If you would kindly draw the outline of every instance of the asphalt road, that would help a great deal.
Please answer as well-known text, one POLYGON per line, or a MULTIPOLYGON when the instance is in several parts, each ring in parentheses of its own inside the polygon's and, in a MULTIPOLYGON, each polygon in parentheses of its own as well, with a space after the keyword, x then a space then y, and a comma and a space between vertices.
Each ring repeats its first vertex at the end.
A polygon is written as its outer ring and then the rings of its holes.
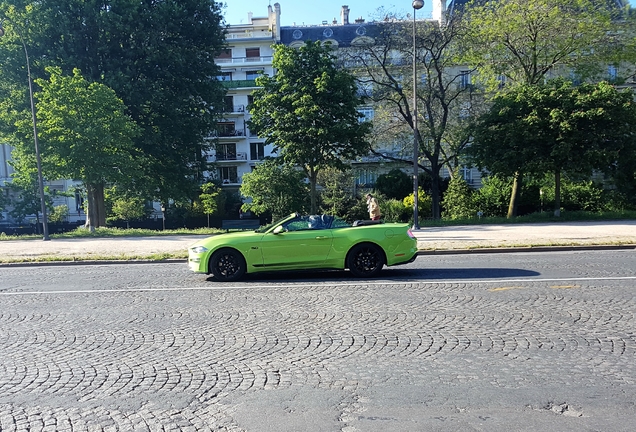
POLYGON ((346 272, 301 273, 253 276, 240 283, 222 284, 189 272, 184 264, 147 264, 0 268, 0 430, 99 431, 103 430, 246 431, 631 431, 636 417, 636 254, 635 250, 422 256, 412 265, 385 270, 380 279, 370 281, 351 279, 346 272))

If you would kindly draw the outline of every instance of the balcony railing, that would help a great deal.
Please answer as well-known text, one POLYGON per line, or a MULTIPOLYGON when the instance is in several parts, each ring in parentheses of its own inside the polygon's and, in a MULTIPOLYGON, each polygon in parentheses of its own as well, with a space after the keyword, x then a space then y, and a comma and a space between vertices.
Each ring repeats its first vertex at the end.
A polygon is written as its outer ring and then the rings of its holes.
POLYGON ((223 86, 226 88, 231 89, 242 88, 257 87, 255 80, 233 80, 229 81, 221 81, 223 86))
POLYGON ((259 63, 271 63, 273 58, 272 56, 259 56, 257 57, 223 58, 219 58, 215 59, 215 63, 224 65, 231 64, 259 63))
POLYGON ((212 137, 219 138, 228 138, 239 137, 243 137, 245 136, 245 132, 241 130, 219 130, 221 131, 217 131, 213 132, 212 137))
POLYGON ((238 152, 236 153, 220 153, 216 154, 216 161, 247 161, 247 154, 244 152, 238 152))
POLYGON ((245 105, 235 105, 233 106, 225 106, 223 110, 224 113, 244 113, 245 111, 245 105))

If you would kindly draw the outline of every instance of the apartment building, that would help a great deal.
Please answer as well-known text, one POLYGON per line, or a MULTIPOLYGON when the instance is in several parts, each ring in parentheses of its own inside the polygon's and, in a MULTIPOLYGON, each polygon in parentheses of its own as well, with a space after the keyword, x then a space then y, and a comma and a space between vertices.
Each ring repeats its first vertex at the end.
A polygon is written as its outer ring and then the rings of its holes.
POLYGON ((244 174, 251 172, 259 161, 272 154, 272 147, 265 145, 264 139, 260 138, 250 131, 247 123, 250 117, 247 107, 251 100, 251 94, 256 88, 255 79, 262 73, 273 77, 274 71, 272 65, 273 45, 280 42, 281 29, 280 22, 280 6, 277 2, 274 6, 269 5, 266 17, 254 17, 250 11, 246 24, 229 25, 227 37, 228 47, 215 61, 221 70, 220 75, 216 78, 222 81, 227 90, 223 118, 219 123, 216 135, 216 148, 208 157, 208 162, 214 162, 216 170, 211 175, 220 180, 228 190, 238 190, 244 174))

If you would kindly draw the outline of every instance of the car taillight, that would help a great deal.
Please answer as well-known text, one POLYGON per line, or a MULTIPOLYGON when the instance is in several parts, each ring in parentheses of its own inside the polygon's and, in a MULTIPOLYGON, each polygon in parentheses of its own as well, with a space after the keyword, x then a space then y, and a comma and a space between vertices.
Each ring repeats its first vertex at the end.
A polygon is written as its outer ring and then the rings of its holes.
POLYGON ((415 240, 416 240, 416 236, 412 233, 411 229, 408 229, 407 231, 407 235, 411 238, 415 240))

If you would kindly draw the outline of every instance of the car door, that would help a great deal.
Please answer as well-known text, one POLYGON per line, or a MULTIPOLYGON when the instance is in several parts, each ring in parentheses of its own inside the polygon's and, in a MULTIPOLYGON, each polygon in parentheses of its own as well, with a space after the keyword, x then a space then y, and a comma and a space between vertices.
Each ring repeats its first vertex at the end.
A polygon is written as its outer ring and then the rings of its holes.
POLYGON ((272 231, 262 238, 260 247, 263 259, 263 266, 270 268, 318 268, 323 265, 326 260, 331 248, 333 237, 332 230, 319 227, 310 227, 306 217, 299 217, 298 220, 289 221, 282 232, 275 235, 272 231))

